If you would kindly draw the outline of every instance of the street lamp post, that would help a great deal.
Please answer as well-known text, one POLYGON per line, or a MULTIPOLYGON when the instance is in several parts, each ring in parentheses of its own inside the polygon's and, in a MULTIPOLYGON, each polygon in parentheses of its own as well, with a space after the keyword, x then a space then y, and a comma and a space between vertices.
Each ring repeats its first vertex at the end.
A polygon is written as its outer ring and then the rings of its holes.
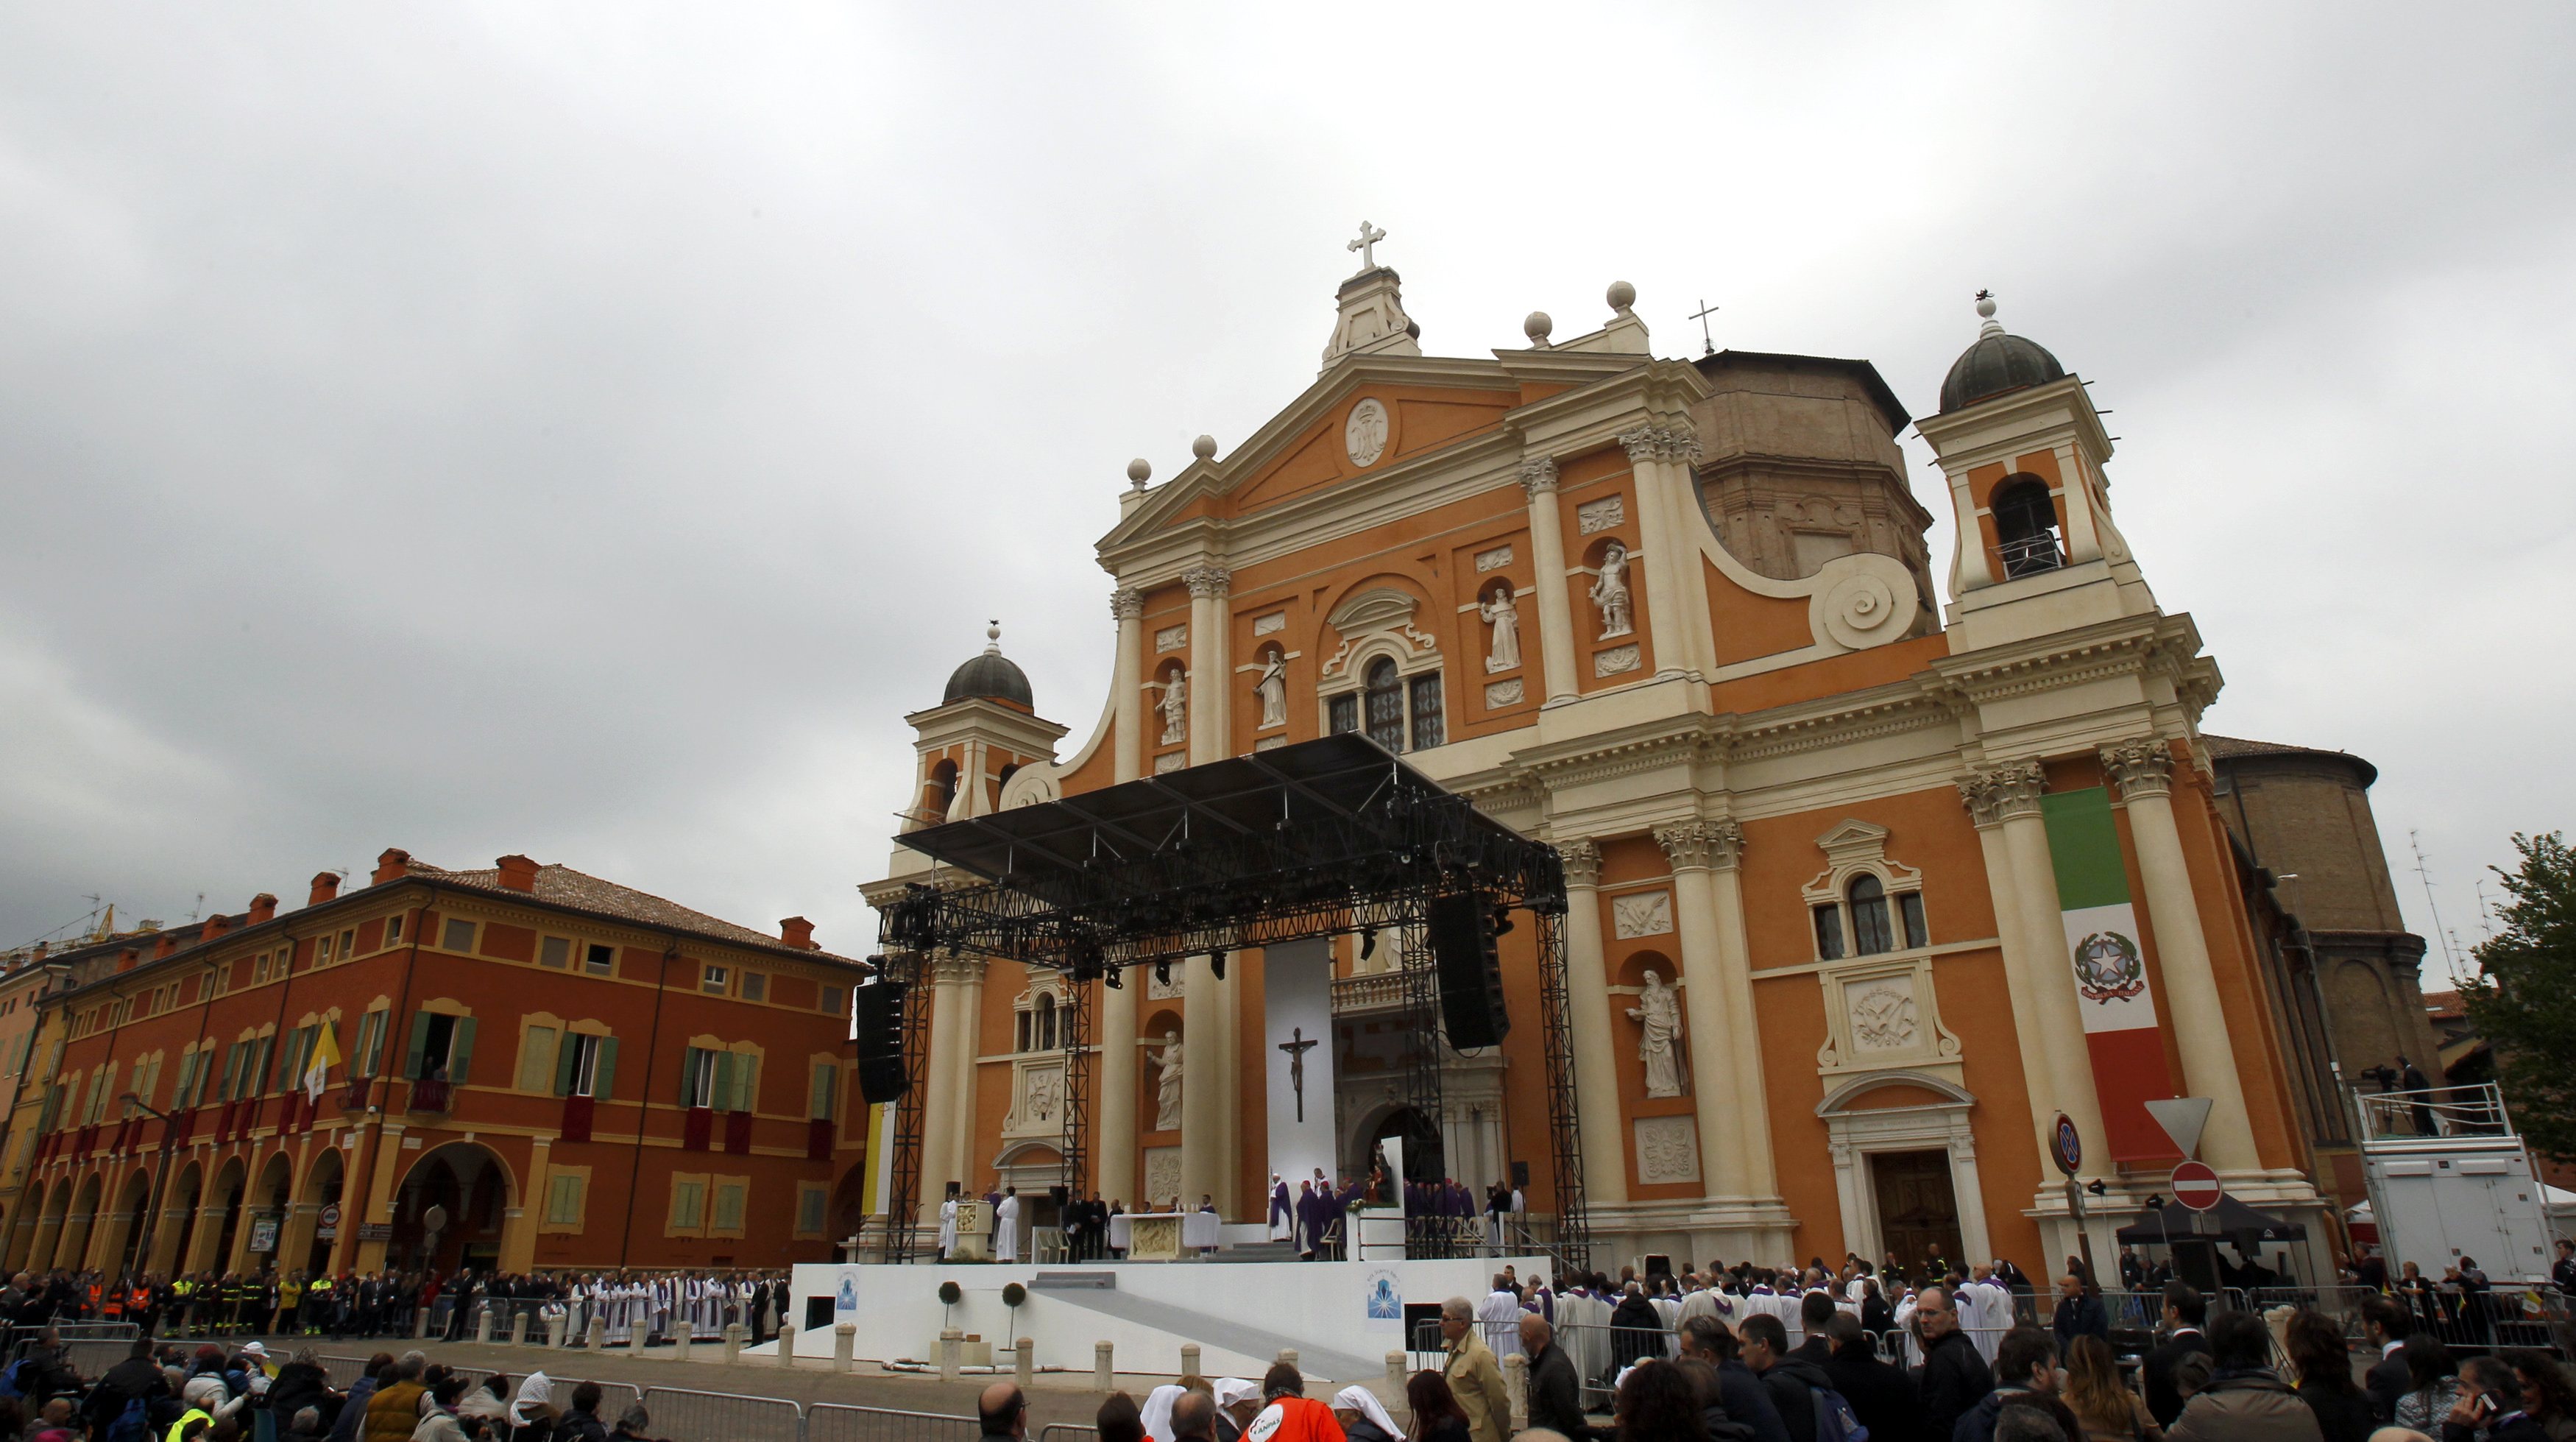
POLYGON ((140 1233, 135 1253, 137 1274, 148 1275, 153 1230, 162 1205, 173 1148, 173 1135, 169 1116, 143 1102, 137 1094, 128 1091, 120 1099, 131 1111, 139 1111, 163 1122, 163 1126, 153 1184, 148 1193, 145 1214, 139 1223, 140 1233))

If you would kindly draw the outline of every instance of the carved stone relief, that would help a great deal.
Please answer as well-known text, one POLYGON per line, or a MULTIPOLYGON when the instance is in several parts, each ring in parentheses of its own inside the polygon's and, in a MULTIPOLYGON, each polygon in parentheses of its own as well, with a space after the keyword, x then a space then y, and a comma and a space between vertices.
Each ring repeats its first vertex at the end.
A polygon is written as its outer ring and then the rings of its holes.
POLYGON ((1611 902, 1615 936, 1622 939, 1668 934, 1673 930, 1670 892, 1660 891, 1614 897, 1611 902))
POLYGON ((1186 647, 1188 636, 1188 628, 1186 622, 1159 629, 1155 635, 1155 648, 1157 652, 1175 651, 1186 647))
POLYGON ((1285 612, 1273 612, 1256 618, 1253 623, 1252 634, 1257 637, 1273 634, 1284 630, 1286 623, 1285 612))
POLYGON ((1174 751, 1158 755, 1155 759, 1153 770, 1157 774, 1163 774, 1183 769, 1187 766, 1187 757, 1185 752, 1174 751))
POLYGON ((1523 681, 1520 677, 1488 684, 1484 691, 1486 706, 1491 710, 1519 703, 1525 694, 1523 681))
POLYGON ((1482 574, 1510 565, 1515 558, 1512 546, 1506 545, 1478 553, 1474 558, 1476 572, 1482 574))
POLYGON ((1364 468, 1376 463, 1385 452, 1389 433, 1389 415, 1380 401, 1371 398, 1360 401, 1350 412, 1345 429, 1346 453, 1353 465, 1364 468))
POLYGON ((1578 534, 1590 535, 1622 525, 1626 519, 1623 496, 1616 495, 1581 504, 1577 508, 1578 534))
POLYGON ((1144 1175, 1145 1197, 1129 1202, 1130 1212, 1149 1210, 1166 1204, 1178 1195, 1181 1184, 1181 1149, 1176 1146, 1146 1148, 1144 1154, 1145 1164, 1144 1175))
POLYGON ((1633 1122, 1636 1145, 1638 1181, 1642 1184, 1695 1183, 1701 1178, 1694 1119, 1684 1116, 1638 1118, 1633 1122))
POLYGON ((1910 977, 1887 979, 1846 987, 1846 996, 1856 1050, 1864 1052, 1906 1051, 1915 1047, 1919 1031, 1919 1015, 1910 977))
POLYGON ((1596 653, 1594 660, 1596 677, 1605 677, 1637 670, 1641 664, 1640 647, 1632 643, 1596 653))
POLYGON ((1007 1137, 1026 1135, 1052 1135, 1061 1133, 1065 1078, 1063 1057, 1059 1054, 1014 1060, 1013 1101, 1004 1121, 1003 1134, 1007 1137))

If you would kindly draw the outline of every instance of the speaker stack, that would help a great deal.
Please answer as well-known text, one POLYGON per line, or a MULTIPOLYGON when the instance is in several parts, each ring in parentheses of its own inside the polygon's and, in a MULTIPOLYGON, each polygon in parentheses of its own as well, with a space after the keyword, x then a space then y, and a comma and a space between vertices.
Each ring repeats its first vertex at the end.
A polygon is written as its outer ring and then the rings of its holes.
POLYGON ((909 1088, 902 1050, 904 1023, 905 988, 897 983, 881 980, 854 988, 854 1024, 859 1087, 865 1102, 874 1105, 898 1101, 909 1088))
POLYGON ((1451 1046, 1462 1050, 1499 1045, 1511 1027, 1506 1007, 1491 901, 1470 891, 1434 896, 1429 912, 1428 935, 1437 969, 1443 1021, 1451 1046))

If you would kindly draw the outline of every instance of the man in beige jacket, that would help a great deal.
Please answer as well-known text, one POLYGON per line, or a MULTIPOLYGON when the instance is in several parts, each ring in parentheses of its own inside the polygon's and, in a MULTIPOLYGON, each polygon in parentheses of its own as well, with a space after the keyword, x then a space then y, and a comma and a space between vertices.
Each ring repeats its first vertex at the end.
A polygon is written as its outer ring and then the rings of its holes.
POLYGON ((1509 1397, 1495 1354, 1477 1333, 1473 1303, 1463 1297, 1453 1297, 1442 1303, 1441 1328, 1447 1354, 1444 1375, 1466 1417, 1475 1442, 1505 1442, 1510 1433, 1511 1415, 1509 1397))

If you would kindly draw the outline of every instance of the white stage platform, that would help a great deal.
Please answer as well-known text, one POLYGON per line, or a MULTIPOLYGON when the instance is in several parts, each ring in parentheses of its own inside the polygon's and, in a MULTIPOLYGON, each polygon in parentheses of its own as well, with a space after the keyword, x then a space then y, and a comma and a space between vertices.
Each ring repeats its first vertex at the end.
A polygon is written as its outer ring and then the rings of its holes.
MULTIPOLYGON (((1345 1383, 1383 1376, 1385 1353, 1403 1348, 1402 1307, 1437 1303, 1453 1295, 1481 1301, 1494 1274, 1511 1264, 1522 1277, 1554 1271, 1543 1256, 1446 1260, 1246 1263, 940 1264, 801 1264, 793 1268, 794 1318, 804 1319, 809 1297, 833 1297, 836 1321, 854 1322, 856 1356, 874 1361, 906 1357, 935 1363, 939 1331, 950 1326, 1001 1347, 1014 1335, 1031 1337, 1037 1366, 1090 1371, 1099 1341, 1113 1343, 1115 1368, 1121 1373, 1176 1374, 1183 1342, 1199 1344, 1203 1374, 1258 1379, 1283 1347, 1297 1349, 1306 1374, 1345 1383), (1000 1295, 1014 1281, 1028 1290, 1014 1317, 1000 1295), (942 1306, 937 1292, 949 1280, 964 1294, 954 1307, 942 1306)), ((800 1331, 795 1347, 799 1357, 831 1357, 835 1333, 828 1327, 800 1331)), ((749 1350, 774 1355, 774 1345, 749 1350)))

